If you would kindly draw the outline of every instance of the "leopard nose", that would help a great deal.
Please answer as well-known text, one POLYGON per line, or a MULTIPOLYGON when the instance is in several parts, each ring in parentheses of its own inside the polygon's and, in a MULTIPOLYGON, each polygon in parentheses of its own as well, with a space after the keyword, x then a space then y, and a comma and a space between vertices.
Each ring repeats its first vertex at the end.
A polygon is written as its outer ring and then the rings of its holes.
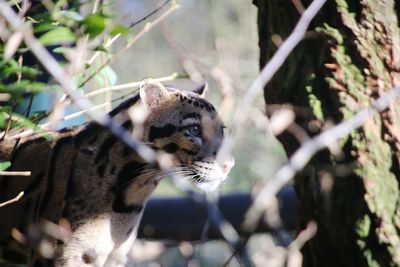
POLYGON ((224 161, 222 165, 222 167, 224 174, 230 173, 228 172, 231 170, 235 163, 235 161, 234 157, 230 157, 230 158, 224 161))

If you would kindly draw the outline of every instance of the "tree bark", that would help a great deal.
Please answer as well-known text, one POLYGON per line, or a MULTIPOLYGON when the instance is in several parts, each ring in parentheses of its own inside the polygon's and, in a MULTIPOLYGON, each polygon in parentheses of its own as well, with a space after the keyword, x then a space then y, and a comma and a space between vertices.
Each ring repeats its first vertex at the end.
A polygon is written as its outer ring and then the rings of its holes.
MULTIPOLYGON (((303 266, 400 266, 400 195, 399 191, 400 170, 399 166, 400 144, 400 107, 397 100, 383 113, 373 116, 362 128, 355 131, 347 138, 339 142, 340 153, 325 150, 319 153, 295 179, 295 185, 299 200, 299 229, 303 228, 308 221, 313 220, 318 224, 318 233, 303 249, 303 266)), ((399 4, 392 1, 353 1, 337 0, 327 2, 312 24, 304 39, 286 61, 284 65, 265 88, 264 95, 268 110, 275 105, 290 104, 297 115, 295 123, 312 137, 329 125, 348 118, 399 83, 400 57, 400 37, 397 17, 399 4)), ((301 1, 255 0, 258 10, 259 43, 260 49, 260 66, 263 67, 277 49, 276 43, 277 37, 284 39, 290 34, 300 16, 293 3, 301 1)), ((286 132, 278 137, 289 157, 301 144, 293 135, 286 132)), ((305 7, 311 2, 303 1, 305 7)))

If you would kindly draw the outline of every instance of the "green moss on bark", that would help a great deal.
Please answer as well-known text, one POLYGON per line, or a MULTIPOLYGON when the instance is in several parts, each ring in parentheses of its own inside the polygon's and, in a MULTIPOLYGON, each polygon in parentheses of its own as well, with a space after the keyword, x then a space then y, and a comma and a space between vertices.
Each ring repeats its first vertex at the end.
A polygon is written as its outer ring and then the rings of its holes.
MULTIPOLYGON (((323 150, 309 165, 306 172, 297 175, 295 183, 300 202, 300 228, 312 219, 318 223, 318 234, 304 247, 304 266, 400 266, 400 191, 399 187, 400 175, 400 106, 398 100, 385 111, 370 118, 365 125, 340 142, 344 154, 340 159, 323 150), (334 183, 330 192, 323 191, 320 173, 329 172, 335 176, 334 183), (328 165, 332 170, 339 166, 349 167, 346 173, 330 171, 328 165)), ((298 46, 282 68, 265 89, 265 99, 267 104, 289 103, 309 111, 312 116, 297 117, 296 122, 312 135, 316 133, 307 127, 316 119, 322 124, 333 121, 337 122, 349 118, 393 87, 400 85, 400 33, 398 25, 396 9, 394 1, 374 0, 337 0, 327 2, 309 30, 317 29, 316 39, 308 38, 298 46)), ((270 38, 272 34, 278 34, 285 38, 293 27, 299 15, 287 2, 272 0, 270 1, 257 1, 259 7, 260 61, 262 67, 276 49, 270 38)), ((288 133, 278 136, 290 156, 299 145, 288 133)), ((308 1, 302 1, 306 6, 308 1)))
MULTIPOLYGON (((352 32, 355 38, 354 43, 357 49, 358 54, 351 54, 347 52, 348 43, 344 43, 345 37, 336 29, 326 24, 320 31, 328 35, 336 41, 336 45, 332 47, 331 54, 334 60, 335 67, 332 78, 328 78, 329 85, 337 91, 341 104, 340 109, 344 118, 348 118, 360 109, 370 105, 377 95, 381 95, 396 85, 391 77, 397 77, 398 73, 393 73, 392 64, 396 60, 392 60, 394 49, 393 42, 398 38, 392 38, 394 33, 399 33, 397 23, 394 19, 394 4, 387 6, 388 2, 378 1, 362 1, 362 14, 357 22, 356 15, 350 12, 346 1, 337 0, 338 9, 344 23, 352 32), (352 58, 360 57, 358 66, 354 65, 352 58), (390 19, 384 19, 387 14, 390 19)), ((400 267, 400 247, 399 228, 395 222, 400 203, 400 195, 398 179, 399 173, 393 172, 393 165, 398 163, 393 162, 393 147, 397 148, 398 136, 390 136, 393 132, 392 127, 398 128, 400 124, 392 125, 398 122, 398 115, 391 119, 389 114, 399 114, 398 106, 392 105, 388 112, 376 115, 369 119, 365 126, 352 135, 352 146, 358 164, 355 173, 363 179, 365 190, 365 200, 370 211, 379 222, 374 227, 366 227, 366 217, 356 223, 356 227, 359 238, 359 245, 371 266, 376 266, 374 251, 366 239, 366 230, 369 230, 378 243, 383 244, 392 258, 392 265, 400 267)))

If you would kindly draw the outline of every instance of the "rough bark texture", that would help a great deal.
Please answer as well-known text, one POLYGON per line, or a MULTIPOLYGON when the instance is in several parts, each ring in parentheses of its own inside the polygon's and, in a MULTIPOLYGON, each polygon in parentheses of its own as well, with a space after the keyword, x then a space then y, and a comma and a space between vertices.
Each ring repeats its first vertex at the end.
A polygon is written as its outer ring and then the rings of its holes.
MULTIPOLYGON (((400 266, 400 194, 399 190, 400 170, 399 166, 400 146, 400 107, 398 99, 385 112, 375 115, 362 127, 340 142, 341 154, 326 150, 318 154, 301 174, 296 177, 295 184, 300 202, 299 227, 301 228, 312 219, 318 223, 318 233, 304 248, 304 266, 400 266)), ((314 135, 332 122, 336 123, 351 116, 360 109, 369 105, 375 99, 394 86, 399 85, 400 57, 400 35, 398 23, 398 7, 394 1, 373 0, 355 1, 336 0, 327 2, 322 10, 314 20, 306 37, 287 60, 285 64, 266 87, 264 96, 267 106, 273 104, 291 104, 299 110, 296 122, 310 135, 314 135)), ((255 2, 259 9, 258 16, 260 55, 260 65, 263 66, 277 49, 271 36, 279 36, 284 40, 290 33, 300 16, 292 1, 260 0, 255 2)), ((278 137, 289 157, 300 143, 291 135, 286 133, 278 137)), ((308 5, 310 1, 303 1, 304 6, 308 5)))

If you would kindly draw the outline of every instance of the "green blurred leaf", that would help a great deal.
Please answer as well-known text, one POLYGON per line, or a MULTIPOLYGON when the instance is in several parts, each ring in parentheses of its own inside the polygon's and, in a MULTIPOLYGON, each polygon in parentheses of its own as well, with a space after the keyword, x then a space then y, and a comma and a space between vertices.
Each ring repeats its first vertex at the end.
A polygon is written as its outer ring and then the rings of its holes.
POLYGON ((11 107, 0 107, 0 128, 3 129, 6 127, 8 119, 8 114, 11 113, 11 107))
POLYGON ((121 25, 115 25, 111 31, 111 33, 109 33, 113 36, 118 35, 116 34, 127 35, 129 32, 129 28, 125 27, 121 25))
POLYGON ((53 53, 63 54, 68 52, 73 51, 73 48, 65 47, 57 47, 51 51, 55 52, 53 53))
POLYGON ((89 34, 90 38, 93 38, 97 36, 103 32, 106 26, 106 18, 99 14, 95 14, 87 16, 83 22, 85 33, 89 34))
POLYGON ((73 43, 76 39, 76 37, 70 29, 66 27, 59 27, 46 33, 39 37, 39 41, 44 45, 46 46, 62 44, 69 43, 73 43))
POLYGON ((0 84, 0 92, 12 93, 25 92, 32 92, 34 93, 46 91, 52 88, 53 87, 49 87, 46 83, 38 82, 33 82, 29 80, 20 80, 22 81, 10 83, 6 85, 0 84))
POLYGON ((58 13, 62 16, 68 19, 70 19, 79 22, 84 20, 84 17, 79 13, 75 11, 67 10, 62 10, 58 13))
POLYGON ((48 113, 47 111, 35 111, 34 114, 32 114, 29 118, 32 122, 38 124, 42 119, 47 118, 49 114, 48 113))
POLYGON ((41 23, 34 27, 34 33, 47 32, 56 29, 58 27, 55 23, 49 22, 43 22, 45 23, 41 23))
POLYGON ((20 71, 23 77, 28 78, 34 78, 38 75, 42 73, 42 72, 38 67, 34 67, 22 66, 20 69, 18 65, 10 64, 10 62, 5 62, 2 65, 3 61, 0 61, 0 71, 1 75, 0 76, 0 80, 9 78, 9 77, 13 75, 17 76, 18 72, 20 71))
POLYGON ((0 171, 3 171, 7 169, 11 166, 11 162, 7 161, 4 161, 0 162, 0 171))
POLYGON ((42 136, 43 137, 49 140, 51 139, 51 137, 49 133, 44 130, 27 118, 21 115, 14 113, 12 115, 13 119, 13 123, 17 125, 18 127, 23 128, 31 129, 42 136))
POLYGON ((117 76, 113 69, 111 67, 107 66, 104 67, 104 68, 99 71, 99 72, 95 77, 95 78, 99 83, 102 86, 114 86, 117 82, 117 76))
POLYGON ((93 50, 97 51, 104 52, 108 54, 109 53, 110 53, 109 49, 107 48, 102 44, 100 45, 93 50))

